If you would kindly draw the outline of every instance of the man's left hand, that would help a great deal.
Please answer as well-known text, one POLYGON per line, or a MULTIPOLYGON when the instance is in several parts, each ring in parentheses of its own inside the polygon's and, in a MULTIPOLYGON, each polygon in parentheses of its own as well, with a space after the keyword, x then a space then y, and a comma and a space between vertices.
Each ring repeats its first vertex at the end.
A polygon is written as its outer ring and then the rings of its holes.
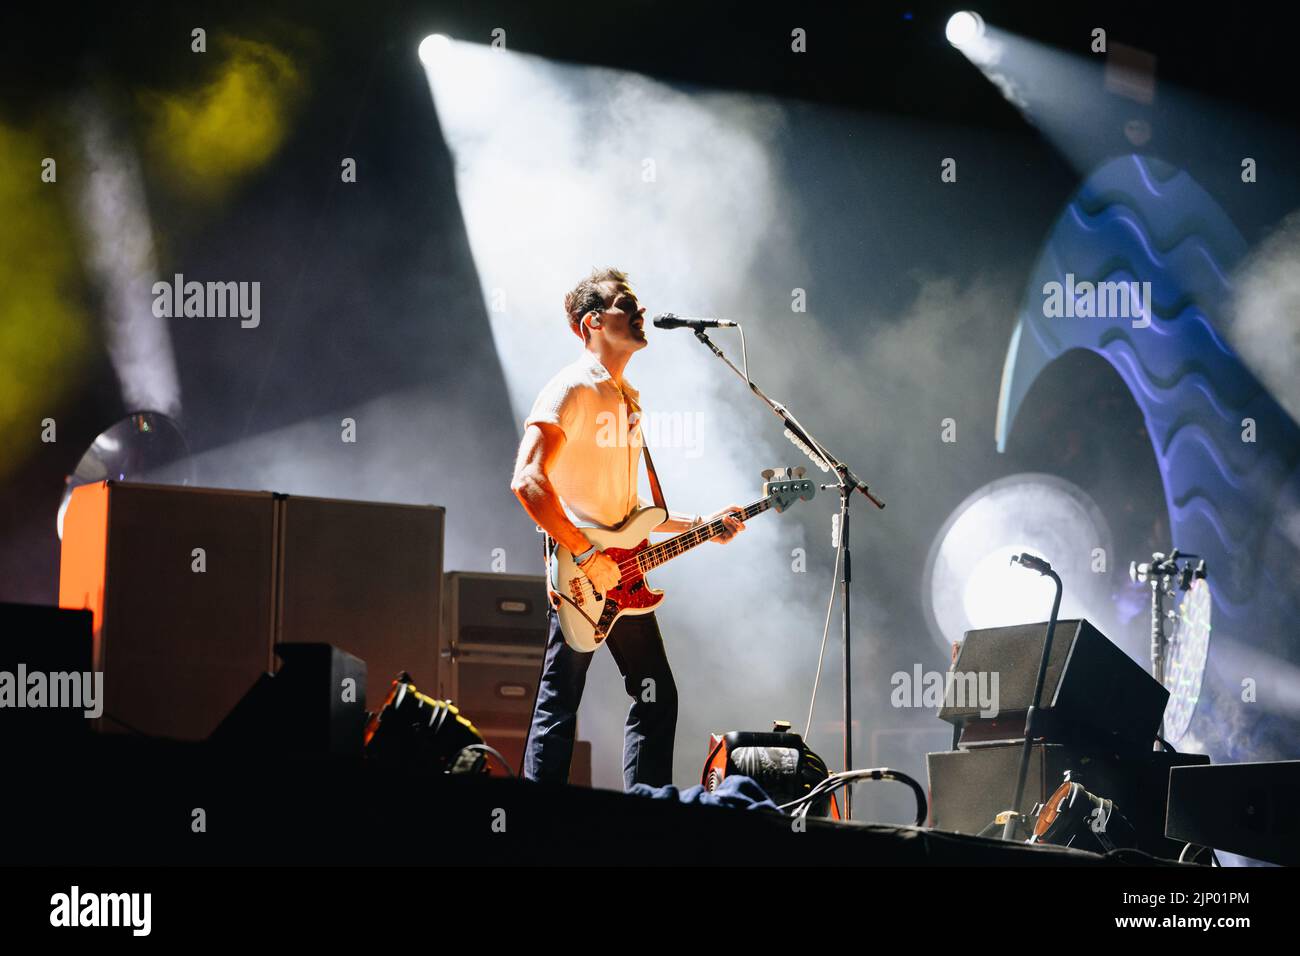
POLYGON ((721 518, 725 527, 724 533, 711 539, 718 543, 724 544, 730 541, 740 532, 744 530, 745 526, 741 518, 744 509, 738 505, 731 505, 707 519, 705 524, 721 518))

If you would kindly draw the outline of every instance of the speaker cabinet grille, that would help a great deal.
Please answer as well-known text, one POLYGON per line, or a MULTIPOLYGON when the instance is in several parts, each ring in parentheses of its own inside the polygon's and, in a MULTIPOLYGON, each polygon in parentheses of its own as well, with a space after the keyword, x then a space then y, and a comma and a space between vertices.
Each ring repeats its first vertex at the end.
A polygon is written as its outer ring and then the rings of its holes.
POLYGON ((128 729, 191 741, 205 738, 271 664, 275 522, 272 494, 109 482, 76 488, 66 514, 61 563, 60 605, 95 611, 95 667, 104 671, 105 712, 100 730, 128 729))
POLYGON ((367 699, 381 703, 399 672, 406 669, 416 686, 431 693, 438 681, 437 633, 440 609, 444 512, 440 507, 399 505, 292 496, 282 500, 280 564, 280 612, 278 639, 286 643, 315 642, 331 644, 364 661, 367 666, 367 699))

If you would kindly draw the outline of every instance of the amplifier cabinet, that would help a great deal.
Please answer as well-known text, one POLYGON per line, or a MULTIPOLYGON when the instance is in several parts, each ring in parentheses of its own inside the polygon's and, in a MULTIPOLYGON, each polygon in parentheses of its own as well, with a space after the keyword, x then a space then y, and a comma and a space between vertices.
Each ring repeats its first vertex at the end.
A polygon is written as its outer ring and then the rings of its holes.
POLYGON ((444 579, 445 613, 439 648, 441 666, 438 697, 452 700, 488 737, 493 730, 520 735, 527 731, 535 699, 547 640, 547 607, 544 577, 451 571, 444 579))
MULTIPOLYGON (((444 577, 444 616, 439 645, 440 664, 438 697, 451 700, 475 724, 488 744, 499 750, 516 772, 522 774, 522 759, 541 673, 548 636, 547 595, 543 576, 458 572, 450 572, 444 577)), ((592 749, 589 741, 575 740, 568 783, 578 786, 592 785, 592 749)), ((492 773, 502 772, 491 761, 492 773)))
POLYGON ((95 669, 104 671, 104 716, 97 721, 99 730, 129 730, 186 740, 205 739, 272 663, 276 524, 277 513, 273 494, 106 481, 75 488, 65 516, 61 556, 59 605, 93 611, 95 669))
POLYGON ((65 516, 60 573, 59 606, 93 611, 95 668, 104 672, 105 713, 98 730, 126 730, 186 740, 205 740, 263 674, 275 668, 275 643, 329 643, 367 663, 367 700, 384 701, 392 679, 405 668, 419 687, 435 687, 438 680, 437 632, 441 605, 443 508, 282 496, 268 493, 107 481, 75 488, 65 516))
POLYGON ((367 502, 286 495, 280 502, 277 641, 287 643, 327 643, 365 661, 367 672, 367 699, 375 706, 385 700, 393 680, 405 669, 417 687, 429 694, 438 682, 437 637, 443 564, 444 509, 439 507, 367 502))
MULTIPOLYGON (((1062 783, 1066 771, 1089 792, 1114 801, 1117 809, 1137 830, 1140 848, 1156 855, 1177 858, 1181 846, 1165 838, 1165 814, 1171 767, 1208 764, 1208 756, 1154 751, 1137 758, 1112 754, 1097 754, 1054 743, 1036 743, 1032 746, 1023 801, 1018 810, 1028 817, 1035 805, 1044 802, 1062 783)), ((977 834, 1002 811, 1008 809, 1013 796, 1023 744, 1006 744, 927 754, 931 802, 931 826, 948 831, 977 834)))

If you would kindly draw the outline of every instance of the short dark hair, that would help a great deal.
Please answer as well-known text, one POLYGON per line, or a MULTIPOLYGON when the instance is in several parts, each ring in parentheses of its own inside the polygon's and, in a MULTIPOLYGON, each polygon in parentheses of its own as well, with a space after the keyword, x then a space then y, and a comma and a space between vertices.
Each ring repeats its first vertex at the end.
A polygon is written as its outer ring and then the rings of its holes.
POLYGON ((587 312, 602 310, 605 304, 605 295, 600 286, 607 282, 626 283, 629 279, 624 272, 616 268, 608 267, 593 270, 591 274, 579 282, 565 297, 564 306, 571 327, 574 331, 582 334, 585 342, 587 336, 585 330, 580 328, 582 318, 587 312))

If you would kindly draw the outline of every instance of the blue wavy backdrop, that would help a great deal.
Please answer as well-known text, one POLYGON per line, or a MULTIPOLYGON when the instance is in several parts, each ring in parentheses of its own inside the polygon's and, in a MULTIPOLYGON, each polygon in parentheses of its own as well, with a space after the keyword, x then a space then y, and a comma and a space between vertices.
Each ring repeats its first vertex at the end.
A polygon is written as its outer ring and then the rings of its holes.
POLYGON ((1218 204, 1187 174, 1159 160, 1130 155, 1107 162, 1089 176, 1053 226, 1029 282, 1004 367, 997 424, 997 446, 1004 451, 1017 413, 1033 382, 1048 364, 1071 349, 1087 349, 1105 358, 1125 381, 1144 417, 1162 479, 1174 547, 1206 556, 1214 599, 1214 626, 1205 687, 1189 732, 1216 760, 1290 756, 1290 734, 1264 716, 1277 710, 1243 698, 1243 679, 1265 684, 1269 675, 1242 673, 1238 659, 1224 656, 1225 640, 1251 647, 1263 659, 1293 660, 1295 656, 1293 636, 1300 601, 1289 573, 1277 573, 1280 567, 1296 568, 1300 555, 1278 528, 1278 503, 1300 498, 1300 429, 1223 339, 1233 270, 1246 254, 1247 243, 1218 204), (1151 282, 1153 320, 1148 328, 1134 328, 1128 318, 1047 318, 1044 314, 1044 284, 1065 281, 1068 273, 1078 282, 1123 281, 1151 282), (1254 421, 1256 441, 1243 441, 1245 419, 1254 421))

